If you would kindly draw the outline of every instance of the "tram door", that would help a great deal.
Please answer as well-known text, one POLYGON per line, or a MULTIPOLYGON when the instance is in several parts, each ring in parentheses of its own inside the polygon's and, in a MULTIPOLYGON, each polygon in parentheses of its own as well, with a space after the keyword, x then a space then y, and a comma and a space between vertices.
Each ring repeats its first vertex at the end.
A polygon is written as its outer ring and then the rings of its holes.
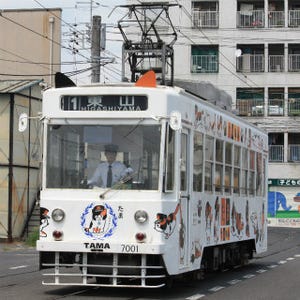
POLYGON ((188 219, 190 190, 189 165, 190 167, 190 155, 189 151, 190 147, 190 140, 188 130, 182 128, 181 136, 180 159, 180 197, 179 201, 180 207, 180 218, 178 218, 180 226, 179 235, 180 259, 180 267, 186 267, 188 264, 188 250, 189 228, 188 219))

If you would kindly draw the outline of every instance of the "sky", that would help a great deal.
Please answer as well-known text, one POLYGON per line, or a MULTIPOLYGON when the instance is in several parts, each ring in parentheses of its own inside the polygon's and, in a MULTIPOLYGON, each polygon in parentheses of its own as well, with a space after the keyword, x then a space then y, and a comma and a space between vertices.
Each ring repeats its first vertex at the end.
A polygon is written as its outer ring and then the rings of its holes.
MULTIPOLYGON (((125 0, 82 0, 78 1, 72 0, 0 0, 0 9, 23 9, 62 8, 62 44, 67 47, 74 47, 78 50, 78 54, 73 54, 72 51, 62 49, 61 58, 62 56, 62 64, 61 71, 66 73, 86 69, 90 66, 84 61, 82 57, 90 57, 89 43, 83 38, 84 34, 80 37, 77 45, 71 42, 72 36, 72 29, 70 25, 77 24, 78 31, 85 33, 88 29, 87 25, 90 24, 91 16, 91 2, 93 3, 92 8, 92 15, 97 15, 101 16, 102 22, 106 24, 106 50, 101 52, 101 57, 105 57, 107 61, 114 61, 101 68, 101 82, 115 82, 121 80, 121 57, 122 37, 119 31, 116 27, 117 21, 125 15, 126 11, 120 8, 115 8, 119 5, 125 4, 125 0)), ((91 83, 90 70, 72 77, 71 79, 79 84, 91 83)))

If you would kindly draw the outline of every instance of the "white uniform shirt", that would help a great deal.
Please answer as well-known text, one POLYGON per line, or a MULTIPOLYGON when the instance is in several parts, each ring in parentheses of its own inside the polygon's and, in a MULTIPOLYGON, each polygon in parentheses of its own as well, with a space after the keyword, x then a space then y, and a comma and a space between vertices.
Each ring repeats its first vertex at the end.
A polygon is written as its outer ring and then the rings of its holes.
MULTIPOLYGON (((88 184, 91 185, 95 185, 101 187, 106 187, 107 185, 107 175, 109 166, 109 162, 103 162, 98 165, 92 177, 88 180, 88 184)), ((112 186, 116 183, 123 177, 127 174, 127 170, 126 166, 122 163, 117 161, 115 161, 111 164, 112 168, 112 186)))

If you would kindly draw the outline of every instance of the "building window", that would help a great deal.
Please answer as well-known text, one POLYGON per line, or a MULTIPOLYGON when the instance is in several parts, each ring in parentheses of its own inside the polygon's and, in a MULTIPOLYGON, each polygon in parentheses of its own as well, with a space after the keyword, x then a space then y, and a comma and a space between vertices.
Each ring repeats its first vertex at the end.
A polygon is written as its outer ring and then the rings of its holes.
POLYGON ((192 26, 198 28, 218 28, 219 26, 219 4, 218 2, 210 1, 195 1, 193 2, 192 3, 192 26))
POLYGON ((284 88, 269 88, 268 91, 268 116, 283 116, 284 114, 284 88))
POLYGON ((288 91, 288 115, 291 116, 299 116, 300 114, 300 88, 289 88, 288 91))
POLYGON ((236 60, 236 66, 237 72, 247 72, 245 73, 254 72, 264 72, 264 46, 263 44, 255 45, 247 45, 237 44, 237 49, 240 53, 236 60))
POLYGON ((288 26, 291 27, 299 27, 300 25, 300 3, 297 1, 289 1, 288 3, 289 7, 288 14, 288 26))
POLYGON ((288 161, 293 162, 299 162, 300 160, 300 133, 289 133, 288 136, 288 161))
POLYGON ((280 2, 280 1, 276 2, 270 2, 268 8, 269 8, 268 17, 268 26, 272 28, 273 27, 284 27, 284 22, 285 24, 284 17, 284 1, 280 2))
POLYGON ((198 45, 196 46, 192 46, 191 51, 191 72, 194 73, 217 73, 218 71, 218 46, 214 45, 198 45))
POLYGON ((263 88, 251 89, 241 88, 237 88, 236 103, 237 114, 241 116, 263 116, 264 114, 264 90, 263 88))
POLYGON ((289 44, 288 47, 288 71, 291 72, 300 72, 300 44, 289 44))
POLYGON ((260 28, 264 27, 265 14, 264 11, 264 1, 259 1, 247 2, 246 4, 244 0, 242 1, 238 1, 237 4, 237 27, 242 28, 260 28))
POLYGON ((270 133, 268 134, 269 140, 269 162, 283 162, 284 160, 284 134, 282 133, 270 133))
POLYGON ((269 44, 268 47, 268 71, 271 72, 284 72, 284 44, 269 44))

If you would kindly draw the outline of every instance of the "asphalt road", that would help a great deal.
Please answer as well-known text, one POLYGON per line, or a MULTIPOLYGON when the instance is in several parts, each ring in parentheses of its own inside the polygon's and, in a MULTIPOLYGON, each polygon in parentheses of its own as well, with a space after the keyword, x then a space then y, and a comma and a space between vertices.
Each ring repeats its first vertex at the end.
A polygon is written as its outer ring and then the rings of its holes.
POLYGON ((200 281, 193 280, 189 277, 175 281, 172 289, 149 290, 141 289, 124 289, 68 287, 42 286, 42 271, 38 271, 38 255, 35 249, 25 247, 21 244, 14 245, 0 244, 0 300, 39 299, 83 299, 128 300, 185 299, 189 300, 206 299, 214 299, 231 300, 235 299, 250 300, 262 299, 283 300, 300 300, 300 229, 284 228, 268 228, 268 251, 252 260, 249 265, 224 272, 210 274, 200 281))

